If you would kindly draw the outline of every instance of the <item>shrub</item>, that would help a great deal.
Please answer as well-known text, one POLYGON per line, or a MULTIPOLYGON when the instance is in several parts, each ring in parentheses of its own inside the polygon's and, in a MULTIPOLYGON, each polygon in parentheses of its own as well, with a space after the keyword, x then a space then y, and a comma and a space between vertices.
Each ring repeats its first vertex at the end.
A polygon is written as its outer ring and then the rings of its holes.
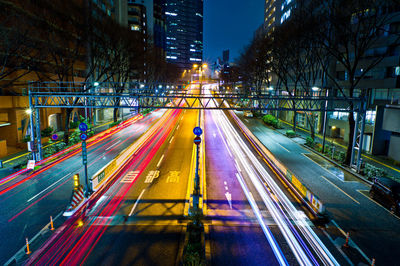
POLYGON ((121 120, 118 120, 114 122, 109 125, 109 128, 111 128, 121 123, 121 120))
POLYGON ((312 147, 314 143, 314 141, 311 137, 307 137, 306 140, 306 145, 312 147))
POLYGON ((318 143, 315 148, 318 152, 322 152, 322 144, 320 144, 318 143))
POLYGON ((70 122, 69 127, 70 129, 74 129, 78 128, 78 127, 80 123, 80 121, 76 121, 74 122, 70 122))
POLYGON ((286 132, 286 136, 290 138, 292 138, 296 136, 296 133, 292 130, 287 130, 286 132))
POLYGON ((31 137, 28 135, 24 136, 24 138, 22 140, 22 142, 26 143, 30 141, 31 141, 31 137))
POLYGON ((146 108, 141 110, 141 114, 144 116, 151 112, 153 110, 150 108, 146 108))
POLYGON ((344 163, 346 155, 346 153, 342 151, 337 151, 336 153, 335 151, 334 158, 334 159, 340 163, 344 163))
POLYGON ((58 152, 64 149, 66 146, 65 142, 61 141, 53 145, 55 148, 56 152, 58 152))
POLYGON ((55 149, 54 145, 50 146, 49 146, 44 149, 43 153, 45 158, 50 156, 56 153, 56 147, 55 149))
POLYGON ((48 127, 46 128, 41 131, 41 135, 44 137, 50 137, 53 131, 53 128, 52 127, 48 127))
POLYGON ((327 145, 325 145, 324 152, 326 154, 331 154, 332 150, 331 151, 331 146, 327 145))
POLYGON ((274 127, 275 128, 279 128, 279 120, 274 116, 269 114, 264 116, 263 116, 262 120, 268 125, 270 125, 274 127))

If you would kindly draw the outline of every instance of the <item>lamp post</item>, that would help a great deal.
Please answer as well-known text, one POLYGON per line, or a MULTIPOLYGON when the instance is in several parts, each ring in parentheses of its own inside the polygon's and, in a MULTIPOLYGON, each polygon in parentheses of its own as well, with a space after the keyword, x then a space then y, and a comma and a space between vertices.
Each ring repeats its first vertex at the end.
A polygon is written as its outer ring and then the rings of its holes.
POLYGON ((205 63, 201 64, 200 66, 196 64, 193 65, 193 67, 195 70, 198 69, 199 73, 200 91, 200 94, 202 94, 202 74, 204 70, 208 68, 208 65, 205 63))

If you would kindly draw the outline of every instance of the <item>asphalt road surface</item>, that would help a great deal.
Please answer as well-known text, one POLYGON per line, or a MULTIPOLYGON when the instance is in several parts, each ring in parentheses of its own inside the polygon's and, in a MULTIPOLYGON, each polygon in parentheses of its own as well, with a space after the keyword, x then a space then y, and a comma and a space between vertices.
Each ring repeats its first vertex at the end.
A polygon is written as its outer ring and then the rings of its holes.
POLYGON ((287 167, 296 175, 301 182, 320 198, 333 222, 328 225, 327 230, 336 244, 340 246, 344 243, 345 233, 349 232, 351 238, 354 242, 369 259, 375 258, 378 265, 395 265, 399 263, 396 255, 400 246, 400 219, 369 197, 368 193, 370 186, 334 166, 328 161, 304 148, 298 143, 267 127, 261 120, 254 118, 246 118, 242 116, 241 112, 237 112, 245 124, 270 151, 287 167), (341 230, 332 230, 337 228, 341 230))
MULTIPOLYGON (((25 174, 17 176, 7 182, 2 182, 0 186, 0 202, 1 206, 0 213, 0 264, 4 264, 9 259, 21 248, 25 245, 25 237, 32 239, 44 227, 50 222, 50 217, 59 217, 53 221, 56 223, 61 223, 63 218, 60 214, 64 211, 70 202, 73 186, 72 177, 74 173, 79 173, 81 177, 81 181, 83 184, 83 172, 81 152, 63 161, 54 164, 44 171, 37 174, 25 174)), ((89 177, 95 173, 147 130, 153 122, 160 118, 164 111, 160 110, 153 113, 125 128, 121 130, 117 129, 115 134, 111 134, 92 146, 88 146, 88 171, 89 177)))

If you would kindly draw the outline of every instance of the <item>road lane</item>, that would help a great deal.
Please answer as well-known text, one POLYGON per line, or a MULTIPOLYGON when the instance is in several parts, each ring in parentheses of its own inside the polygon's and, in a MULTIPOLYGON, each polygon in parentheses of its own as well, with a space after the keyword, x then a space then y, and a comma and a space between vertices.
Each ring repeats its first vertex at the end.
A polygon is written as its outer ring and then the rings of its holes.
MULTIPOLYGON (((245 124, 266 147, 292 172, 298 177, 300 181, 319 197, 325 206, 330 218, 334 220, 344 232, 349 232, 352 239, 370 259, 375 258, 377 262, 388 265, 396 263, 392 255, 397 252, 397 248, 400 244, 400 219, 392 215, 384 208, 370 199, 368 195, 369 186, 354 177, 348 178, 346 174, 338 170, 328 161, 314 154, 294 141, 269 128, 260 120, 255 118, 251 119, 244 119, 240 112, 236 112, 245 124), (289 153, 283 150, 278 144, 282 145, 292 152, 289 153)), ((331 234, 331 238, 338 243, 344 242, 345 234, 341 233, 340 230, 332 230, 337 227, 333 224, 330 224, 327 230, 331 234)))
POLYGON ((123 228, 121 223, 108 228, 96 247, 96 251, 91 254, 85 264, 91 265, 106 261, 112 264, 133 265, 175 265, 178 258, 180 248, 182 248, 185 225, 183 221, 185 204, 189 203, 186 198, 189 173, 193 144, 193 135, 192 130, 196 124, 196 119, 198 111, 186 111, 182 116, 171 135, 167 138, 168 142, 164 143, 137 181, 128 193, 117 215, 126 217, 123 228), (127 246, 121 250, 113 247, 109 248, 111 243, 116 243, 117 247, 129 242, 127 246), (130 240, 130 236, 134 236, 134 241, 130 240))
POLYGON ((229 145, 219 127, 213 116, 214 111, 207 110, 205 113, 205 131, 207 195, 207 219, 212 220, 212 224, 208 225, 211 254, 211 265, 279 265, 272 250, 269 245, 260 226, 257 222, 250 205, 236 176, 241 171, 236 160, 230 151, 229 145))
POLYGON ((154 138, 145 149, 137 154, 136 158, 127 168, 120 172, 118 179, 114 185, 102 196, 99 203, 91 209, 87 217, 83 219, 83 232, 79 233, 77 238, 72 240, 72 244, 63 244, 59 247, 51 261, 63 261, 71 263, 87 261, 88 264, 110 261, 123 265, 125 260, 130 264, 136 261, 154 261, 155 265, 169 265, 166 260, 170 262, 172 258, 174 264, 177 257, 183 226, 176 221, 182 219, 184 207, 186 200, 188 162, 190 163, 191 152, 193 144, 191 136, 186 132, 191 132, 193 121, 196 111, 193 111, 194 115, 189 112, 185 115, 192 115, 187 119, 183 120, 179 130, 172 131, 172 127, 178 120, 170 119, 159 131, 158 137, 154 138), (174 254, 156 263, 154 256, 144 250, 149 244, 151 249, 158 247, 167 251, 163 253, 174 254), (124 237, 133 235, 141 243, 148 243, 148 245, 141 245, 133 243, 125 249, 117 251, 113 247, 120 247, 121 243, 126 243, 133 241, 124 237), (131 183, 121 182, 131 175, 136 171, 140 172, 131 183), (159 174, 154 174, 158 163, 164 154, 163 160, 158 169, 159 174), (169 238, 172 242, 167 248, 161 244, 169 238), (115 256, 111 256, 107 249, 115 251, 115 256), (76 249, 79 256, 70 257, 76 249), (172 135, 176 136, 170 145, 169 140, 172 135), (139 254, 143 257, 131 257, 133 254, 139 254), (84 247, 88 247, 85 251, 81 251, 84 247), (182 159, 188 153, 187 159, 182 159), (180 173, 187 176, 180 177, 180 173), (156 242, 150 244, 151 239, 156 242), (123 186, 128 186, 127 191, 123 186), (114 210, 109 206, 115 206, 114 210), (160 231, 156 235, 158 227, 160 231), (137 247, 139 251, 133 251, 137 247), (126 254, 126 250, 132 251, 126 254), (112 241, 114 245, 107 241, 112 241))
MULTIPOLYGON (((19 249, 25 244, 25 237, 31 238, 37 233, 49 222, 50 216, 55 217, 65 209, 69 203, 72 192, 72 173, 80 173, 81 179, 83 176, 81 153, 80 152, 70 158, 54 165, 45 171, 23 182, 14 188, 0 195, 0 203, 2 207, 0 210, 0 228, 3 233, 0 236, 0 263, 3 264, 19 249)), ((88 170, 89 176, 96 172, 121 151, 134 141, 155 121, 161 116, 164 111, 158 111, 129 126, 108 137, 88 148, 88 159, 89 165, 88 170), (120 141, 117 145, 106 151, 107 147, 120 141)), ((26 178, 24 176, 17 178, 26 178)), ((4 189, 3 185, 0 189, 4 189)))

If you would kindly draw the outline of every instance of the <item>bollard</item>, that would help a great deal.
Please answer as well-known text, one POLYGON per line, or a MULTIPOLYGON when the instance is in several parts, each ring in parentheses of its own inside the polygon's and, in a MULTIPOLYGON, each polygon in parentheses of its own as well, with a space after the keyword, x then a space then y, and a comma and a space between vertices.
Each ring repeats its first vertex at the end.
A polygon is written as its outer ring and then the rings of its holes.
POLYGON ((371 266, 375 266, 375 258, 373 258, 371 264, 371 266))
POLYGON ((343 247, 348 248, 349 246, 348 241, 349 243, 349 232, 347 232, 346 236, 346 240, 344 245, 343 246, 343 247))
POLYGON ((27 237, 26 240, 26 246, 27 250, 26 253, 28 256, 31 252, 29 246, 29 242, 27 237))
POLYGON ((53 222, 52 217, 51 215, 50 218, 50 227, 51 225, 50 230, 54 230, 53 222))

